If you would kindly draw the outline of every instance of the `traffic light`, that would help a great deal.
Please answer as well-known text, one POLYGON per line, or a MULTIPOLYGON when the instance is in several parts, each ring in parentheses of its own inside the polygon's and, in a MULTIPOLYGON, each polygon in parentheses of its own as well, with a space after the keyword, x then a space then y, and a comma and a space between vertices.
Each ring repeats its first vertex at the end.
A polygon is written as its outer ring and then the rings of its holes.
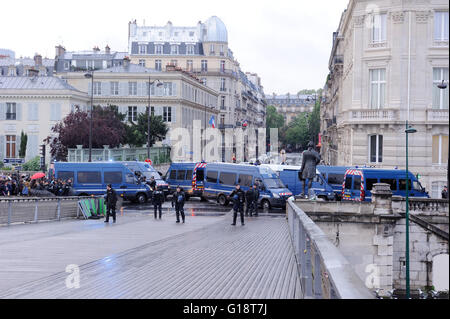
POLYGON ((41 145, 40 146, 40 164, 41 170, 45 171, 45 158, 46 150, 46 146, 47 145, 43 144, 41 145))

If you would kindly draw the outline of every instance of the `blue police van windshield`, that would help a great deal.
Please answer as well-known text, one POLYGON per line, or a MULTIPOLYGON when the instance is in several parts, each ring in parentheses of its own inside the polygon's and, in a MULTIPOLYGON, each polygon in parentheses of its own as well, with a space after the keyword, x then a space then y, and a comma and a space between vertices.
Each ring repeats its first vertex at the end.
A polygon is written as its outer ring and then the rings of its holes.
POLYGON ((285 188, 285 186, 281 181, 281 180, 273 178, 268 178, 270 179, 264 179, 264 182, 267 188, 270 189, 274 189, 285 188))
POLYGON ((145 172, 142 172, 142 173, 146 178, 148 181, 152 176, 156 179, 154 180, 159 179, 161 179, 160 175, 155 171, 149 171, 145 172))
POLYGON ((271 169, 267 167, 259 167, 260 174, 261 174, 264 179, 277 179, 278 177, 278 175, 271 169))

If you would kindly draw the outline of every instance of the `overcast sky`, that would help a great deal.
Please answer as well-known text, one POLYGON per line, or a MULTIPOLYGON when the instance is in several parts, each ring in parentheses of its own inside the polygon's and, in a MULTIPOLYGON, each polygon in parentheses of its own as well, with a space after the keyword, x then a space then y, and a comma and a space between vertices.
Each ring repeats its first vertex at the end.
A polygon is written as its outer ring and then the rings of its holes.
POLYGON ((244 72, 255 72, 259 74, 266 94, 283 94, 288 92, 295 93, 302 89, 323 87, 328 71, 328 62, 332 41, 332 33, 337 29, 340 17, 349 0, 228 0, 224 1, 212 0, 207 1, 193 0, 149 0, 145 1, 131 0, 123 1, 99 0, 57 1, 45 0, 3 1, 0 22, 0 48, 6 48, 15 51, 16 57, 31 56, 36 52, 53 59, 55 55, 55 45, 62 44, 69 50, 88 50, 98 45, 102 50, 108 43, 112 50, 127 51, 127 42, 128 22, 135 18, 140 26, 145 21, 145 25, 164 25, 170 20, 174 26, 195 26, 199 20, 203 22, 212 15, 218 16, 227 26, 229 45, 244 72))

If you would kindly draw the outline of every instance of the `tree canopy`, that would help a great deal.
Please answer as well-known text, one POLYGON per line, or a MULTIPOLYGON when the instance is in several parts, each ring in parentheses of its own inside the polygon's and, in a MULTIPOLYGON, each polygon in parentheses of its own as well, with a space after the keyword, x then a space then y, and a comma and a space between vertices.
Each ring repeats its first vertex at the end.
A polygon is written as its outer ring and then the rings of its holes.
MULTIPOLYGON (((148 126, 148 112, 145 112, 138 115, 136 123, 132 122, 128 122, 128 125, 126 125, 126 137, 125 142, 132 146, 139 147, 147 144, 148 126)), ((150 115, 150 146, 154 145, 155 141, 164 139, 169 129, 160 116, 150 115)))

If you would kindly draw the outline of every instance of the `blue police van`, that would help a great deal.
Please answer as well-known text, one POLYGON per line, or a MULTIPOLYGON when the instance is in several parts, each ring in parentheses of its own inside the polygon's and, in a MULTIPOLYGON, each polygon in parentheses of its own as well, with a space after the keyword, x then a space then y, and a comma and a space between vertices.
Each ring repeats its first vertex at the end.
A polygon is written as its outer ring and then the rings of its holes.
MULTIPOLYGON (((361 168, 354 167, 347 170, 344 177, 344 182, 342 186, 342 200, 363 201, 371 201, 372 195, 372 188, 375 183, 385 183, 389 184, 393 195, 406 197, 406 170, 391 169, 361 168)), ((417 179, 415 175, 408 171, 409 189, 409 197, 429 198, 428 194, 417 179)))
POLYGON ((202 198, 204 185, 203 183, 204 179, 204 169, 205 163, 185 162, 187 163, 172 163, 169 168, 166 174, 164 179, 168 184, 170 188, 170 193, 173 193, 176 189, 177 186, 181 186, 185 193, 186 199, 189 199, 189 197, 197 197, 202 198), (196 174, 194 175, 194 170, 196 174), (195 185, 192 183, 195 182, 195 185))
MULTIPOLYGON (((241 164, 219 163, 207 163, 204 167, 203 196, 208 199, 213 199, 223 206, 229 205, 229 200, 228 195, 234 190, 236 185, 239 184, 242 190, 246 191, 256 183, 259 185, 260 196, 258 202, 259 205, 266 209, 277 207, 281 208, 285 207, 287 198, 292 197, 292 192, 287 189, 275 172, 268 167, 241 164)), ((201 181, 197 172, 197 183, 201 181)))
POLYGON ((149 164, 145 162, 133 161, 124 161, 118 163, 122 163, 136 175, 140 175, 145 177, 147 182, 150 181, 151 177, 154 177, 156 184, 160 190, 162 190, 165 196, 166 196, 170 193, 170 189, 169 185, 153 167, 149 164))
POLYGON ((336 200, 341 200, 342 196, 342 187, 344 180, 344 176, 349 166, 337 166, 319 165, 316 167, 326 182, 333 190, 336 200))
MULTIPOLYGON (((293 194, 296 195, 303 193, 303 183, 301 177, 301 166, 285 165, 262 164, 261 167, 268 167, 277 173, 280 179, 293 194)), ((312 194, 319 198, 326 200, 335 200, 335 195, 331 186, 327 184, 323 176, 316 169, 316 175, 313 181, 311 186, 311 190, 308 190, 308 194, 312 194)), ((341 184, 341 191, 342 189, 342 182, 341 184)))
POLYGON ((72 191, 77 196, 100 195, 106 194, 106 185, 110 183, 117 194, 125 199, 140 203, 145 203, 150 197, 150 189, 148 185, 140 182, 134 173, 124 163, 118 162, 92 162, 82 163, 56 162, 54 165, 54 174, 57 179, 72 180, 72 191))

